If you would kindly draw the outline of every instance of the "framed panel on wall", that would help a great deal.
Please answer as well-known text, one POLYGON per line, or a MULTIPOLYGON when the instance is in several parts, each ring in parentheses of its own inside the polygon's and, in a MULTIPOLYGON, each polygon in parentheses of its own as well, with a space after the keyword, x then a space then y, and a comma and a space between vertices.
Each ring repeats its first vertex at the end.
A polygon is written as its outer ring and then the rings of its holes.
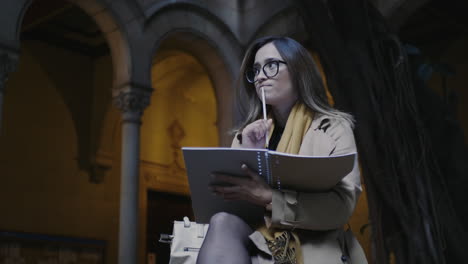
POLYGON ((6 263, 25 264, 29 263, 48 264, 104 264, 105 260, 106 242, 102 240, 98 240, 72 237, 56 236, 28 233, 0 231, 0 263, 6 263))

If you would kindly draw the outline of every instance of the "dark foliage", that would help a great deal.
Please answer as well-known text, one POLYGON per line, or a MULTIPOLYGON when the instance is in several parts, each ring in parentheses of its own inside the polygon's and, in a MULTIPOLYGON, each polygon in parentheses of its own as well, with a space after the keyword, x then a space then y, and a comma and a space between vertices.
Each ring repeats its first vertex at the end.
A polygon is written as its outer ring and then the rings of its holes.
POLYGON ((397 263, 462 263, 461 248, 465 239, 460 221, 466 218, 466 210, 461 206, 464 194, 463 189, 467 184, 467 152, 460 130, 453 118, 447 118, 448 114, 442 101, 427 89, 422 81, 416 79, 404 49, 395 35, 391 33, 378 12, 365 0, 296 0, 312 41, 313 48, 318 51, 327 74, 329 88, 339 109, 352 113, 357 121, 355 132, 365 183, 367 187, 373 243, 373 262, 380 264, 389 263, 389 254, 394 253, 397 263))

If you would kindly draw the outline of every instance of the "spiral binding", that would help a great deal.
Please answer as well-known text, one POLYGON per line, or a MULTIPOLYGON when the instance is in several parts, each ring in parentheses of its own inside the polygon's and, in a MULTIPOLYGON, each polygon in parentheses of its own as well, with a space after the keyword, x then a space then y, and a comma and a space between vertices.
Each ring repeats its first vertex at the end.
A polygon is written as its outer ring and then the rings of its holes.
POLYGON ((261 159, 260 152, 257 152, 257 162, 258 174, 261 176, 263 176, 262 164, 261 159))
POLYGON ((265 152, 265 156, 266 170, 267 178, 266 176, 268 184, 271 186, 272 182, 270 170, 269 157, 269 153, 267 152, 265 152))
MULTIPOLYGON (((277 187, 278 190, 281 190, 281 184, 280 175, 276 175, 277 187)), ((275 166, 279 166, 279 160, 277 156, 275 158, 275 166)))
MULTIPOLYGON (((257 160, 258 174, 264 178, 271 187, 272 185, 272 180, 273 182, 272 176, 270 170, 270 163, 269 154, 268 152, 264 152, 264 162, 262 162, 261 152, 257 152, 257 160)), ((280 187, 279 177, 277 180, 278 187, 280 187)))

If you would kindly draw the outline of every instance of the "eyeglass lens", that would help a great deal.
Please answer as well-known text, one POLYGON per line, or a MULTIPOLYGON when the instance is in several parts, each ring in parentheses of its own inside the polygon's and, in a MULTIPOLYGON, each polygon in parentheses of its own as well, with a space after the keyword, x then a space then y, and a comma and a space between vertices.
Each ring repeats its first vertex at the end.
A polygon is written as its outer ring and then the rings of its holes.
MULTIPOLYGON (((277 61, 273 61, 266 63, 262 68, 262 69, 266 77, 271 78, 277 75, 278 74, 279 66, 279 62, 277 61)), ((255 82, 255 78, 259 75, 260 71, 260 67, 256 67, 250 69, 246 71, 246 76, 248 82, 253 83, 255 82)))

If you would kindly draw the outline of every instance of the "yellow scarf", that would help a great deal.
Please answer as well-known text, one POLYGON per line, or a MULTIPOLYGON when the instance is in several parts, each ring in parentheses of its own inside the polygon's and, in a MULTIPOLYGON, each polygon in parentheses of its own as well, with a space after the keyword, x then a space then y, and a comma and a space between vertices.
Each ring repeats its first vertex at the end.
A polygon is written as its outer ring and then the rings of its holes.
MULTIPOLYGON (((264 225, 257 230, 266 238, 267 245, 271 252, 274 259, 275 263, 288 264, 303 264, 302 254, 300 240, 296 233, 296 232, 274 228, 269 228, 264 225)), ((314 117, 313 112, 308 109, 304 104, 296 103, 289 114, 287 122, 276 151, 292 154, 298 154, 304 137, 311 125, 314 117)), ((269 131, 270 139, 274 129, 274 124, 269 131)))

